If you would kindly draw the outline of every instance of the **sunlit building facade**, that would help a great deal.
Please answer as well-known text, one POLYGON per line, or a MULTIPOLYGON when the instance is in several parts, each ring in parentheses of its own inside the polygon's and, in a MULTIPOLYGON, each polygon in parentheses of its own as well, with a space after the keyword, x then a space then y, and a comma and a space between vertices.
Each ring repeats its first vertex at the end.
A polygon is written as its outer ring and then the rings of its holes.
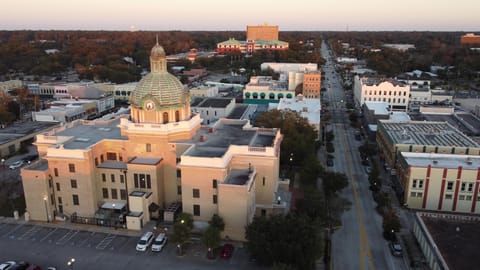
POLYGON ((162 47, 156 44, 150 52, 151 72, 139 81, 130 96, 131 109, 130 114, 103 121, 78 120, 37 136, 35 143, 40 156, 40 160, 22 169, 21 173, 28 215, 31 219, 45 221, 62 220, 106 226, 121 226, 138 231, 153 218, 164 218, 172 221, 179 204, 184 212, 191 213, 198 227, 204 227, 213 214, 218 214, 224 219, 226 226, 223 235, 235 240, 244 240, 244 228, 255 216, 286 212, 289 208, 288 182, 279 178, 279 156, 282 137, 278 129, 260 129, 251 127, 247 120, 234 120, 220 119, 214 126, 202 127, 200 115, 191 112, 189 94, 177 78, 167 72, 165 53, 162 47))

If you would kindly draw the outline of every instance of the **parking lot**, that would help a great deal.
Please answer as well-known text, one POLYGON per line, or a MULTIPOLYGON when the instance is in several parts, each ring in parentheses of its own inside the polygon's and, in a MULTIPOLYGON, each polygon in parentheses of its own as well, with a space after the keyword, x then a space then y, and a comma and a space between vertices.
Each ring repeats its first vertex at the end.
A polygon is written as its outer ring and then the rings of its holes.
POLYGON ((15 222, 5 222, 0 219, 0 248, 2 252, 0 256, 0 261, 13 260, 19 261, 23 260, 42 265, 63 265, 73 253, 80 269, 132 269, 133 265, 150 267, 161 266, 170 269, 192 269, 193 265, 197 269, 239 269, 257 269, 249 261, 244 248, 236 247, 230 259, 222 259, 210 260, 206 259, 206 250, 199 240, 194 238, 187 248, 185 256, 177 257, 176 246, 169 242, 161 252, 152 252, 149 247, 144 253, 134 250, 139 239, 138 236, 109 233, 94 227, 82 229, 60 226, 53 224, 15 222))
POLYGON ((82 248, 88 248, 100 250, 118 251, 124 249, 133 249, 138 239, 134 237, 111 234, 97 232, 83 231, 71 229, 47 227, 29 224, 18 224, 0 223, 0 236, 3 238, 8 238, 14 240, 22 241, 37 242, 61 246, 72 246, 82 248))

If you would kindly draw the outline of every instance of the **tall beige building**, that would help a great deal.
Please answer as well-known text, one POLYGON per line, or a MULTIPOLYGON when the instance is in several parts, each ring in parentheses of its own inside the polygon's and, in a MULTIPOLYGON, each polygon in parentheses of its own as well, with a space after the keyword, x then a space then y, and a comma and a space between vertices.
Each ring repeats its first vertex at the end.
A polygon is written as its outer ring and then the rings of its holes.
POLYGON ((263 24, 265 25, 258 25, 250 26, 252 25, 247 26, 246 32, 247 40, 263 40, 267 41, 278 40, 278 33, 279 29, 278 25, 272 26, 274 25, 263 24))
POLYGON ((96 224, 104 226, 124 226, 130 229, 141 229, 145 223, 156 217, 171 219, 176 208, 181 204, 184 211, 192 214, 197 225, 201 225, 209 220, 213 214, 219 214, 226 222, 224 234, 232 239, 243 240, 245 227, 255 215, 265 215, 276 212, 285 212, 288 208, 288 182, 279 178, 279 155, 282 136, 277 129, 259 129, 249 126, 248 121, 222 119, 212 127, 202 127, 200 115, 191 113, 189 95, 177 78, 167 72, 165 52, 157 43, 151 50, 151 72, 138 83, 130 98, 131 113, 108 121, 91 121, 79 120, 65 125, 48 133, 37 135, 35 144, 41 157, 39 161, 21 170, 28 215, 34 220, 50 221, 65 217, 71 222, 96 224))

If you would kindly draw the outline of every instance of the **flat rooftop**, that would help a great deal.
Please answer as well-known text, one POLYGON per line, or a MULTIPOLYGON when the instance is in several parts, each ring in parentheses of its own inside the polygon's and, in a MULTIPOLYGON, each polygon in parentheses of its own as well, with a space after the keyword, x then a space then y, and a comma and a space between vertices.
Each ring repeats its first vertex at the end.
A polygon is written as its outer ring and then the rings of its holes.
POLYGON ((55 133, 54 136, 68 136, 72 137, 70 140, 64 143, 64 149, 87 149, 100 141, 107 139, 118 140, 126 140, 127 138, 121 136, 120 128, 116 127, 120 124, 120 119, 119 118, 109 121, 90 121, 80 122, 72 127, 55 133))
POLYGON ((251 172, 248 170, 246 170, 232 169, 228 174, 224 182, 224 184, 237 185, 244 185, 249 181, 251 172))
POLYGON ((231 112, 226 118, 233 119, 241 119, 244 114, 248 108, 249 105, 247 104, 236 104, 234 109, 231 112))
POLYGON ((48 122, 26 121, 17 121, 10 125, 8 125, 4 128, 0 129, 0 145, 22 137, 40 132, 43 130, 47 130, 60 124, 57 122, 48 122))
POLYGON ((244 125, 248 123, 248 120, 239 120, 219 119, 213 128, 202 128, 192 140, 184 141, 186 143, 194 144, 195 146, 184 153, 186 156, 205 157, 222 157, 231 145, 243 146, 266 147, 271 147, 273 146, 276 134, 276 128, 272 131, 264 131, 260 132, 256 129, 243 129, 244 125))
POLYGON ((426 167, 430 165, 433 168, 441 168, 456 169, 461 165, 463 169, 470 170, 478 170, 480 167, 480 156, 468 155, 443 154, 433 153, 424 153, 402 152, 401 154, 406 162, 410 165, 420 167, 426 167))
POLYGON ((423 221, 442 256, 450 269, 475 269, 478 265, 477 259, 479 255, 478 243, 480 243, 480 231, 478 228, 478 221, 468 221, 460 219, 449 219, 437 217, 420 216, 423 221))
POLYGON ((453 126, 456 127, 463 132, 469 134, 480 135, 480 120, 469 113, 465 113, 443 114, 431 114, 423 113, 422 115, 425 120, 430 121, 443 121, 447 122, 453 126))
POLYGON ((454 127, 446 122, 413 121, 402 121, 380 120, 378 124, 378 129, 384 131, 394 144, 428 145, 437 146, 478 147, 480 147, 480 145, 454 127))
POLYGON ((207 98, 195 106, 199 107, 208 108, 208 107, 219 108, 224 108, 232 102, 232 99, 226 98, 207 98))
POLYGON ((150 158, 140 157, 136 157, 132 159, 127 163, 131 164, 148 165, 156 165, 161 162, 161 160, 164 158, 150 158))
POLYGON ((388 103, 384 102, 378 102, 366 101, 364 103, 368 110, 373 110, 375 115, 388 115, 389 113, 388 107, 389 107, 388 103))

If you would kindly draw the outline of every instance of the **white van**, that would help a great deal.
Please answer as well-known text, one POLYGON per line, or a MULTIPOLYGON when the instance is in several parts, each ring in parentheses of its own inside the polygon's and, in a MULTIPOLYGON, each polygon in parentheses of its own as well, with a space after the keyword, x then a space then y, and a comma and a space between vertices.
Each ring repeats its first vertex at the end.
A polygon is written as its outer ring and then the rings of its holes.
POLYGON ((136 249, 138 251, 146 251, 146 250, 152 242, 153 240, 153 232, 149 231, 148 231, 141 237, 137 244, 136 249))
POLYGON ((158 252, 162 251, 163 248, 167 242, 168 238, 165 234, 166 233, 160 233, 155 239, 152 244, 151 249, 154 252, 158 252))

